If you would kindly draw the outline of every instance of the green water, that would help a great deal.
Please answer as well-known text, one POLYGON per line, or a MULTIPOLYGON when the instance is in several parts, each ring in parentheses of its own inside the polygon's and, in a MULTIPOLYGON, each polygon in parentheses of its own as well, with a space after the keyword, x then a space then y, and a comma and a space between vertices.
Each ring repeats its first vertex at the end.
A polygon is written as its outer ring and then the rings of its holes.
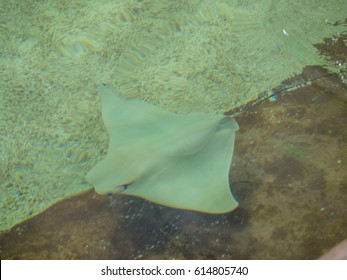
POLYGON ((322 65, 332 71, 338 72, 342 66, 327 61, 319 55, 313 44, 320 43, 326 37, 338 36, 342 32, 346 32, 346 26, 333 24, 345 20, 347 9, 346 1, 271 1, 267 0, 257 1, 82 1, 13 1, 5 0, 1 2, 0 63, 1 67, 0 86, 0 230, 4 230, 42 211, 60 199, 82 192, 92 187, 85 182, 84 176, 103 156, 107 148, 107 135, 101 120, 97 85, 105 83, 122 96, 141 98, 173 112, 185 113, 195 111, 218 113, 238 107, 258 98, 259 95, 277 86, 284 80, 301 72, 305 65, 322 65))

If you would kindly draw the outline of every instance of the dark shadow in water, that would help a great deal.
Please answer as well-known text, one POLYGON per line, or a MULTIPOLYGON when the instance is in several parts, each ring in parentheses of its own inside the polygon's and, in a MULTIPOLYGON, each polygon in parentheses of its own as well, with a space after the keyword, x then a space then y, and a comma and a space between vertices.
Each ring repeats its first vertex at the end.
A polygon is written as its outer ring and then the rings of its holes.
MULTIPOLYGON (((327 249, 347 237, 347 100, 347 86, 341 82, 343 75, 331 75, 320 67, 306 67, 302 74, 284 82, 272 98, 253 106, 249 106, 236 117, 241 129, 237 133, 231 172, 231 187, 240 204, 238 209, 228 214, 214 215, 163 207, 138 198, 123 196, 100 196, 91 191, 79 196, 61 201, 43 213, 18 225, 0 236, 0 259, 312 259, 317 258, 327 249), (305 81, 306 85, 290 91, 282 90, 297 81, 305 81)), ((343 55, 346 59, 345 46, 334 47, 332 57, 338 56, 338 48, 343 55)), ((329 56, 329 43, 318 46, 321 52, 329 56)))

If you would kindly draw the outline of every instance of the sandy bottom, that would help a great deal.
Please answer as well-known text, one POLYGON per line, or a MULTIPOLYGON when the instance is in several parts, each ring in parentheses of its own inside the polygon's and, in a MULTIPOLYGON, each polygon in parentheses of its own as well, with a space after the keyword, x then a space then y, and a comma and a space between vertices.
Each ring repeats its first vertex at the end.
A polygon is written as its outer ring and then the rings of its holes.
MULTIPOLYGON (((346 87, 335 75, 315 81, 309 86, 278 96, 275 102, 266 101, 246 110, 236 118, 241 128, 237 135, 231 173, 232 189, 241 206, 235 211, 224 215, 213 215, 168 208, 150 203, 144 200, 126 196, 100 196, 91 191, 58 203, 39 215, 18 225, 0 236, 0 259, 315 259, 335 244, 346 238, 347 226, 347 127, 347 112, 344 101, 334 98, 346 93, 346 87)), ((313 67, 305 69, 302 75, 307 77, 323 69, 313 67)))

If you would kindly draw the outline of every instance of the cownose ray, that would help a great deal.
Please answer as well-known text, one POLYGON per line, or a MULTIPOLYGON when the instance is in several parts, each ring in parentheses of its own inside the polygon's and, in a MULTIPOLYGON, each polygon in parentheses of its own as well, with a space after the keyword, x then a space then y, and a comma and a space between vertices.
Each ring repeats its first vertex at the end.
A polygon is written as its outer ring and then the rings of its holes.
POLYGON ((106 86, 102 85, 99 89, 102 106, 102 115, 105 126, 109 134, 109 144, 108 151, 104 159, 95 166, 86 176, 87 181, 95 186, 95 191, 100 194, 119 193, 140 197, 159 204, 171 207, 211 213, 224 213, 234 210, 238 204, 231 193, 229 183, 229 174, 234 145, 235 131, 239 129, 237 122, 232 118, 222 115, 213 115, 196 112, 184 115, 172 113, 141 100, 135 99, 124 99, 114 93, 106 86))

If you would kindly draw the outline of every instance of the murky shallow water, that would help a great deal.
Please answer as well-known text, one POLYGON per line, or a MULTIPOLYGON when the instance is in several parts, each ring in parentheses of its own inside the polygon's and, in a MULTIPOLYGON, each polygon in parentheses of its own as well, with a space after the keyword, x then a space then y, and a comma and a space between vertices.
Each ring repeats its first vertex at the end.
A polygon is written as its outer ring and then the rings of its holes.
MULTIPOLYGON (((347 201, 347 171, 346 90, 344 66, 347 55, 345 37, 334 37, 319 46, 321 52, 331 60, 325 66, 341 63, 335 70, 342 73, 323 78, 327 72, 321 66, 304 68, 300 76, 293 76, 285 85, 318 77, 322 77, 295 90, 285 91, 262 103, 246 107, 237 117, 240 127, 236 140, 231 172, 231 187, 241 205, 236 211, 223 215, 212 215, 163 207, 137 198, 120 196, 104 197, 95 195, 92 191, 60 202, 41 214, 14 227, 0 237, 1 259, 46 258, 135 259, 310 259, 319 257, 324 251, 346 237, 347 223, 345 206, 347 201)), ((15 61, 23 61, 23 70, 19 71, 18 65, 10 71, 8 65, 1 81, 4 85, 0 97, 5 114, 0 123, 6 134, 2 135, 1 188, 1 228, 5 229, 42 211, 60 199, 91 188, 84 183, 84 175, 103 155, 107 146, 107 137, 103 128, 95 129, 102 121, 95 114, 96 99, 94 90, 89 90, 101 82, 110 82, 131 96, 141 96, 166 107, 163 95, 158 103, 146 84, 136 92, 126 89, 134 69, 148 69, 143 66, 152 59, 151 55, 136 63, 132 62, 122 79, 112 79, 118 72, 108 65, 96 66, 95 57, 100 55, 103 60, 116 61, 120 65, 124 62, 121 57, 112 57, 101 50, 82 49, 65 42, 65 47, 57 58, 56 53, 28 66, 28 62, 33 62, 29 50, 22 49, 15 61), (55 68, 54 72, 46 63, 51 63, 55 68), (83 71, 87 64, 92 71, 83 71), (112 74, 104 74, 109 68, 112 74), (88 96, 80 93, 88 90, 88 96)), ((221 83, 218 87, 212 87, 218 95, 222 89, 232 92, 235 85, 246 92, 257 93, 266 91, 270 87, 277 88, 282 80, 289 77, 293 70, 307 64, 306 58, 294 64, 285 64, 286 60, 276 60, 283 70, 278 77, 278 71, 252 58, 244 67, 252 64, 258 72, 238 70, 242 80, 238 85, 221 83), (271 77, 267 80, 255 76, 261 70, 260 65, 267 67, 271 77)), ((208 63, 203 60, 199 69, 187 71, 186 75, 200 73, 191 85, 187 84, 186 94, 198 90, 197 82, 215 80, 201 70, 215 58, 210 57, 208 63)), ((196 20, 200 22, 218 20, 203 4, 195 13, 196 20)), ((279 56, 290 60, 295 53, 283 46, 278 48, 279 56)), ((239 12, 247 6, 254 6, 248 12, 259 15, 264 7, 253 5, 250 1, 241 6, 239 12)), ((5 50, 7 63, 14 61, 7 46, 5 50)), ((278 6, 266 7, 277 15, 283 1, 278 6)), ((245 42, 254 47, 251 30, 245 42)), ((15 29, 15 38, 25 37, 32 32, 21 34, 15 29)), ((233 109, 229 102, 218 108, 233 109)), ((136 21, 128 20, 125 24, 129 27, 136 21)), ((296 46, 289 43, 291 50, 300 50, 296 46)), ((229 80, 218 72, 218 79, 229 80)), ((318 5, 321 1, 311 1, 310 5, 318 5)), ((263 50, 257 49, 253 55, 258 55, 263 50)), ((173 36, 185 30, 181 27, 173 36)), ((53 22, 54 29, 54 16, 47 16, 53 22)), ((236 24, 244 29, 248 25, 236 24)), ((155 85, 160 92, 166 90, 155 85)), ((131 84, 142 84, 139 80, 131 84)), ((270 25, 272 16, 266 22, 270 25)), ((290 34, 289 28, 283 28, 290 34)))

